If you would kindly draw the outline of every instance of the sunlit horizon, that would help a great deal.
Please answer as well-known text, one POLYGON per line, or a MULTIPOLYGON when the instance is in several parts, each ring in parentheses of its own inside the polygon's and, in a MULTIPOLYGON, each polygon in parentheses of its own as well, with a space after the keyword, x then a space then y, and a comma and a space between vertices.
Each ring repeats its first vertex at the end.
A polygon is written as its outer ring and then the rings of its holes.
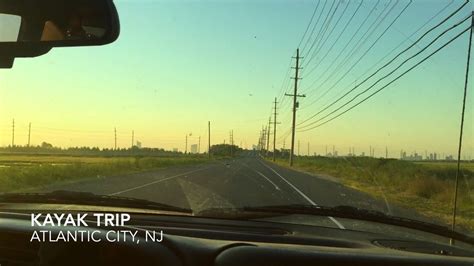
MULTIPOLYGON (((16 59, 13 70, 0 70, 0 147, 12 145, 12 123, 15 119, 15 145, 26 145, 28 140, 28 127, 31 122, 31 145, 40 145, 43 141, 59 147, 87 147, 114 148, 115 128, 117 129, 117 148, 131 147, 132 136, 145 147, 185 150, 185 140, 188 135, 188 151, 191 144, 201 144, 201 153, 207 150, 207 123, 211 120, 211 144, 228 143, 230 131, 234 131, 234 144, 250 149, 257 144, 260 132, 268 123, 275 96, 280 101, 278 105, 277 150, 290 147, 291 108, 290 99, 282 96, 284 92, 292 92, 292 84, 284 84, 286 71, 314 8, 313 1, 256 1, 228 2, 221 5, 214 2, 191 2, 186 5, 165 1, 116 1, 122 24, 122 34, 116 43, 102 47, 66 49, 54 49, 47 55, 32 59, 16 59), (151 26, 140 19, 143 14, 155 16, 156 20, 151 26)), ((457 154, 461 106, 467 46, 467 34, 457 40, 418 69, 393 84, 377 96, 331 123, 310 131, 296 133, 295 153, 303 155, 314 154, 324 155, 327 148, 331 153, 334 145, 339 155, 346 155, 353 148, 358 156, 374 148, 376 157, 384 157, 399 158, 402 150, 408 155, 437 153, 441 157, 457 154)), ((318 78, 317 74, 306 76, 303 70, 300 91, 308 96, 301 100, 296 122, 301 122, 324 107, 363 77, 366 70, 371 69, 385 53, 400 43, 406 48, 416 38, 406 39, 414 30, 445 6, 444 2, 421 1, 414 3, 361 64, 327 95, 317 99, 328 86, 311 86, 318 78)), ((474 95, 470 89, 467 102, 462 158, 472 158, 474 149, 472 104, 474 95)), ((438 18, 423 28, 427 29, 456 8, 461 2, 455 1, 438 18)), ((374 2, 368 1, 361 14, 367 14, 374 2)), ((359 2, 349 1, 348 11, 354 9, 359 2)), ((322 62, 320 68, 329 67, 330 59, 322 62)), ((452 20, 456 21, 466 16, 465 12, 452 20)), ((401 2, 394 10, 398 11, 404 6, 401 2)), ((342 35, 341 44, 350 37, 342 35)), ((273 135, 268 148, 273 149, 273 135)), ((339 47, 329 57, 334 57, 339 47)))

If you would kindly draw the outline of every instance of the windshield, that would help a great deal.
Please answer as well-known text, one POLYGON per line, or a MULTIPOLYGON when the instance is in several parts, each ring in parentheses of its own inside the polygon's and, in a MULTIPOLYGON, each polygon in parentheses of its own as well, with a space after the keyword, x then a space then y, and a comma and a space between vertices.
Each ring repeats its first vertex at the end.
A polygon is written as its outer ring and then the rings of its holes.
MULTIPOLYGON (((35 59, 16 59, 14 69, 0 71, 0 193, 45 193, 59 190, 92 193, 99 195, 139 199, 200 213, 232 209, 244 211, 243 207, 282 206, 349 206, 446 226, 468 235, 474 235, 474 159, 472 71, 468 71, 472 4, 461 0, 417 1, 358 0, 276 1, 135 1, 115 0, 122 28, 117 42, 102 47, 58 48, 35 59)), ((352 227, 345 220, 330 216, 325 218, 325 225, 343 229, 352 227)))

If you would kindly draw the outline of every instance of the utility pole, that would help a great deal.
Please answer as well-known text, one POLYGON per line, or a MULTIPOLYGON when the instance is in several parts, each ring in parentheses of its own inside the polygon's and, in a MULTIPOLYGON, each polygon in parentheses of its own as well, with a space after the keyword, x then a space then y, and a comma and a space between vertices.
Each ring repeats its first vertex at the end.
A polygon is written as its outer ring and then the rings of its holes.
POLYGON ((12 149, 15 145, 14 143, 15 139, 15 121, 13 118, 12 129, 12 149))
POLYGON ((310 142, 308 142, 308 147, 307 147, 308 149, 307 154, 309 158, 310 155, 310 142))
POLYGON ((385 158, 388 159, 388 148, 386 145, 386 151, 385 158))
POLYGON ((30 147, 31 133, 31 121, 29 124, 28 139, 28 143, 27 147, 30 147))
MULTIPOLYGON (((462 146, 463 135, 464 121, 466 102, 467 94, 467 89, 469 88, 468 83, 470 64, 471 51, 473 30, 474 24, 474 11, 471 14, 471 25, 470 29, 468 47, 467 56, 467 60, 465 76, 465 81, 464 86, 462 107, 461 116, 460 131, 458 148, 457 161, 457 167, 455 179, 455 183, 453 203, 452 222, 452 231, 455 231, 456 224, 457 206, 457 201, 459 181, 459 177, 461 176, 460 169, 461 158, 462 146)), ((453 245, 454 243, 454 239, 450 239, 450 244, 453 245)))
POLYGON ((300 140, 298 140, 298 148, 297 153, 299 157, 300 155, 300 140))
POLYGON ((198 147, 198 154, 200 154, 200 150, 201 140, 201 136, 199 136, 198 147))
POLYGON ((305 95, 299 95, 297 94, 298 86, 298 80, 300 79, 298 75, 299 73, 299 69, 301 69, 299 66, 299 59, 301 58, 299 55, 299 48, 297 49, 296 60, 296 66, 294 67, 295 71, 294 84, 294 92, 293 94, 289 94, 285 93, 285 96, 289 96, 293 97, 293 110, 292 129, 292 133, 291 146, 289 162, 290 166, 293 166, 293 161, 295 138, 296 117, 296 113, 298 106, 299 108, 299 103, 297 102, 297 98, 300 97, 305 97, 305 95))
POLYGON ((277 118, 276 120, 277 114, 277 99, 275 96, 274 107, 274 111, 273 116, 274 114, 274 120, 273 125, 274 125, 273 142, 273 161, 275 161, 276 151, 276 132, 277 118))
POLYGON ((115 127, 114 130, 114 150, 117 150, 117 131, 115 127))
POLYGON ((232 158, 233 156, 233 132, 231 129, 230 133, 230 137, 229 141, 230 145, 230 154, 232 158))
POLYGON ((264 150, 265 152, 266 144, 266 139, 267 131, 266 126, 262 126, 262 145, 261 143, 262 147, 261 149, 263 154, 264 150))
POLYGON ((208 121, 208 157, 210 160, 211 156, 210 152, 211 144, 211 130, 210 121, 208 121))
POLYGON ((266 151, 266 156, 268 156, 269 151, 270 135, 271 121, 271 117, 270 115, 269 120, 267 131, 267 136, 266 151))
POLYGON ((186 134, 185 139, 185 154, 187 154, 188 140, 188 134, 186 134))
POLYGON ((132 130, 132 136, 131 147, 133 150, 134 144, 134 130, 132 130))
POLYGON ((325 156, 329 155, 328 154, 328 148, 326 144, 325 151, 325 156))

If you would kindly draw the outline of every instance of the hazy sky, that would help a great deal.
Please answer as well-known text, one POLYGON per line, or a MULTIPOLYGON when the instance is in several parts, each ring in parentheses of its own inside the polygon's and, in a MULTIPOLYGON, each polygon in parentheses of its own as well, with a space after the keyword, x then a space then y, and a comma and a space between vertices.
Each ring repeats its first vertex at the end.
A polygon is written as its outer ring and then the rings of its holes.
MULTIPOLYGON (((16 145, 26 145, 28 123, 32 122, 32 144, 48 141, 57 146, 88 146, 113 147, 115 126, 117 130, 119 147, 129 147, 131 140, 131 131, 135 130, 135 138, 147 146, 184 149, 185 135, 192 133, 188 143, 197 143, 199 135, 203 147, 207 145, 207 121, 212 121, 212 143, 228 141, 230 130, 234 130, 235 143, 250 147, 257 142, 259 131, 268 121, 274 97, 281 99, 284 91, 291 92, 292 86, 282 90, 285 79, 288 67, 318 1, 138 1, 116 1, 121 21, 121 35, 117 42, 103 47, 53 49, 48 55, 32 59, 16 59, 14 69, 0 71, 0 145, 10 145, 12 118, 16 121, 16 145)), ((307 142, 311 152, 323 153, 326 145, 335 145, 339 153, 347 153, 350 146, 355 147, 357 153, 369 151, 369 145, 375 147, 376 154, 384 154, 387 145, 391 156, 398 156, 400 150, 454 154, 457 147, 468 38, 466 33, 445 49, 365 103, 330 123, 310 131, 296 134, 301 143, 301 153, 307 154, 307 142)), ((303 54, 300 90, 308 96, 301 100, 298 121, 302 121, 318 111, 366 76, 403 49, 461 5, 463 1, 383 1, 365 0, 337 42, 336 38, 362 1, 335 1, 336 12, 320 42, 316 41, 313 55, 307 53, 333 1, 320 2, 313 23, 321 16, 313 35, 306 34, 312 38, 303 54), (407 9, 348 74, 343 75, 354 64, 407 5, 407 9), (441 13, 411 38, 407 38, 443 8, 441 13), (367 21, 345 50, 343 49, 359 26, 368 17, 367 21), (368 31, 367 40, 358 47, 357 42, 368 31), (354 55, 338 66, 352 48, 354 55), (334 70, 339 71, 322 83, 334 70), (334 60, 342 52, 339 61, 334 60)), ((440 33, 472 12, 472 5, 468 4, 464 9, 385 70, 357 90, 363 90, 432 40, 440 33)), ((473 93, 471 84, 467 106, 464 149, 467 156, 473 152, 473 93)), ((291 123, 289 99, 285 99, 279 111, 278 148, 282 145, 291 123)), ((468 21, 441 38, 417 58, 410 61, 394 74, 399 74, 467 27, 468 21)), ((377 89, 392 79, 386 79, 373 89, 377 89)), ((286 137, 285 146, 289 147, 290 138, 286 137)))

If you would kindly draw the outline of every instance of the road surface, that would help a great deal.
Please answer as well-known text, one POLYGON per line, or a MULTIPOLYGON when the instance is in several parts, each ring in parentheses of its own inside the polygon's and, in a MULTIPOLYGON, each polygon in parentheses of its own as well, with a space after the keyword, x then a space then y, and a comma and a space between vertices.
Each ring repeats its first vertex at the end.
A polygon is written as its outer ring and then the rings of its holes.
MULTIPOLYGON (((377 199, 359 191, 347 187, 336 181, 323 177, 310 175, 279 166, 255 156, 249 156, 198 165, 174 167, 142 173, 110 177, 100 177, 63 184, 57 184, 41 189, 41 192, 59 190, 64 190, 90 192, 97 194, 113 195, 144 199, 199 211, 210 208, 231 208, 236 207, 295 204, 307 204, 325 206, 349 205, 361 208, 377 210, 397 216, 411 217, 417 219, 424 218, 412 211, 389 205, 386 201, 377 199)), ((327 217, 327 222, 340 228, 344 227, 343 223, 331 217, 327 217)))

